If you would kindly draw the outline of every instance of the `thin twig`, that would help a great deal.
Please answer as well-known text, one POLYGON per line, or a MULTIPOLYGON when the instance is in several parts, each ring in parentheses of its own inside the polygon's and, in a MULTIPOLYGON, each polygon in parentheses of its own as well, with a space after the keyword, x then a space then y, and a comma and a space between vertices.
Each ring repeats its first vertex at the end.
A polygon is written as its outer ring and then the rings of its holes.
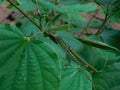
POLYGON ((104 30, 104 28, 106 24, 109 19, 109 5, 107 5, 107 10, 105 14, 106 14, 105 17, 105 19, 98 30, 96 34, 97 35, 101 34, 104 30))
POLYGON ((93 15, 95 19, 102 21, 104 21, 104 19, 98 16, 96 16, 92 14, 92 17, 93 15))
POLYGON ((97 35, 103 32, 104 27, 108 20, 106 17, 105 19, 98 30, 96 34, 97 35))
POLYGON ((97 10, 93 16, 92 14, 92 17, 89 21, 84 30, 85 30, 85 33, 87 33, 87 30, 89 26, 95 17, 96 17, 98 10, 97 10))

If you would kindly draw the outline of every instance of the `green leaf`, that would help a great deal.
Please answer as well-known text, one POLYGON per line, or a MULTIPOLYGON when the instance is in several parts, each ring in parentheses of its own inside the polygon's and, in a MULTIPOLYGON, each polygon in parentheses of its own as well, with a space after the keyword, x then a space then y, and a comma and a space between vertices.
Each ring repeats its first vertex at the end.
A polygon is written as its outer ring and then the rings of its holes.
POLYGON ((109 29, 105 29, 103 33, 102 34, 103 41, 108 44, 119 49, 120 49, 120 41, 119 43, 120 35, 120 31, 119 30, 109 29))
MULTIPOLYGON (((60 13, 63 13, 63 11, 61 11, 61 9, 52 3, 46 0, 38 0, 39 7, 40 6, 53 10, 54 10, 60 13)), ((35 3, 36 3, 36 0, 31 0, 35 3)))
POLYGON ((22 32, 25 36, 29 36, 38 34, 39 32, 40 34, 40 30, 33 24, 31 24, 33 23, 28 20, 26 20, 26 21, 22 23, 22 25, 18 27, 22 32))
MULTIPOLYGON (((18 60, 21 54, 21 50, 23 49, 24 45, 23 43, 22 45, 23 40, 22 39, 24 36, 23 35, 18 29, 7 24, 6 25, 0 24, 0 57, 1 55, 0 62, 0 67, 1 71, 3 69, 2 73, 6 72, 14 63, 15 65, 17 58, 18 60)), ((14 65, 13 69, 15 67, 14 65)))
POLYGON ((78 49, 78 54, 80 54, 83 58, 85 60, 90 64, 96 68, 98 70, 100 70, 106 67, 106 65, 110 65, 116 62, 120 62, 118 61, 120 58, 118 54, 118 56, 114 53, 109 51, 109 52, 105 50, 101 49, 86 45, 83 46, 85 47, 80 47, 79 51, 78 49))
MULTIPOLYGON (((53 4, 48 1, 44 0, 40 0, 38 1, 39 5, 40 5, 49 9, 55 10, 56 11, 60 13, 67 14, 67 15, 70 14, 72 15, 73 13, 75 16, 76 12, 77 14, 81 12, 92 12, 96 10, 97 10, 97 6, 96 5, 86 4, 78 4, 66 6, 59 7, 53 4)), ((34 2, 36 1, 34 0, 33 0, 34 2)))
POLYGON ((85 1, 81 0, 60 0, 58 1, 62 4, 76 4, 86 2, 90 1, 88 0, 83 0, 85 1))
POLYGON ((94 0, 95 2, 105 5, 107 4, 110 5, 117 1, 118 0, 94 0))
POLYGON ((84 12, 85 13, 95 12, 93 11, 97 10, 98 7, 96 5, 86 4, 74 4, 76 5, 72 5, 64 6, 60 7, 61 11, 66 15, 68 16, 66 17, 71 19, 72 18, 77 19, 81 21, 82 20, 80 14, 80 13, 84 12))
POLYGON ((25 3, 31 1, 29 0, 18 0, 16 1, 20 4, 25 3))
POLYGON ((67 13, 72 14, 80 13, 81 12, 92 12, 96 10, 97 10, 97 6, 96 5, 86 4, 76 4, 74 5, 64 6, 60 8, 67 13))
POLYGON ((107 66, 104 70, 97 74, 93 76, 94 80, 93 78, 94 82, 94 89, 97 90, 119 90, 120 88, 120 82, 119 84, 120 80, 120 76, 119 78, 120 72, 120 63, 115 63, 115 64, 107 66))
POLYGON ((110 19, 111 21, 116 23, 120 23, 120 19, 119 21, 120 16, 120 12, 116 12, 115 14, 114 12, 114 16, 113 14, 110 19))
POLYGON ((99 48, 107 50, 114 50, 120 52, 120 50, 105 43, 93 40, 86 39, 82 38, 77 38, 77 39, 85 44, 93 46, 99 48))
POLYGON ((1 4, 6 0, 0 0, 0 4, 1 4))
POLYGON ((69 25, 59 25, 61 26, 57 26, 53 28, 52 27, 50 31, 54 31, 65 30, 67 31, 69 29, 69 25))
POLYGON ((58 90, 59 88, 60 82, 59 78, 60 79, 59 69, 60 67, 58 57, 56 53, 48 44, 38 40, 30 40, 30 38, 28 37, 23 36, 23 34, 18 29, 13 27, 9 25, 0 25, 0 57, 1 55, 0 62, 0 72, 3 72, 1 73, 0 74, 0 90, 58 90))
POLYGON ((62 79, 61 86, 61 90, 92 90, 92 85, 90 79, 91 81, 91 79, 90 75, 86 72, 80 69, 81 68, 73 67, 67 67, 63 69, 62 72, 62 79))
POLYGON ((27 2, 23 1, 25 2, 20 2, 19 8, 24 11, 32 11, 36 10, 36 6, 33 2, 29 0, 28 2, 26 1, 27 2))

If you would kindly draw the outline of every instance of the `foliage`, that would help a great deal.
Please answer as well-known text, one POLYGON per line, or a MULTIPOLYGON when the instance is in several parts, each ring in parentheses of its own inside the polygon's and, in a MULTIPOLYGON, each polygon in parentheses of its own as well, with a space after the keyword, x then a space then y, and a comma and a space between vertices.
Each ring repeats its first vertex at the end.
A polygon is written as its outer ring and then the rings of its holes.
MULTIPOLYGON (((119 23, 120 5, 120 0, 7 0, 10 4, 8 5, 11 6, 14 12, 21 12, 22 14, 20 17, 15 19, 14 22, 15 25, 7 24, 0 24, 0 90, 69 90, 119 90, 120 88, 120 83, 119 85, 120 79, 119 77, 120 73, 120 45, 119 41, 120 37, 120 30, 114 30, 111 26, 110 28, 109 22, 115 22, 119 23), (89 15, 93 15, 92 19, 91 19, 87 23, 87 19, 82 14, 89 15), (104 18, 104 20, 95 17, 98 11, 104 18), (94 33, 89 32, 91 28, 94 33), (94 23, 96 19, 98 19, 96 23, 94 23), (101 12, 98 10, 101 9, 101 12)), ((0 4, 1 4, 6 0, 1 0, 0 0, 0 4)))

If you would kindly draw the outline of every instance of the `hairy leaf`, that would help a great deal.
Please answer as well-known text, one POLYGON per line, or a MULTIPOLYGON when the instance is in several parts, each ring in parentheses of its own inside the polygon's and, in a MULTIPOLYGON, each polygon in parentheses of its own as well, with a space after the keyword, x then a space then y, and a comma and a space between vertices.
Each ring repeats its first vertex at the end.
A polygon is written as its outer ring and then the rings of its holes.
POLYGON ((90 75, 86 72, 82 70, 79 69, 81 68, 73 67, 67 67, 69 68, 65 68, 61 71, 63 71, 62 74, 63 75, 62 78, 61 86, 61 90, 69 90, 67 89, 72 90, 92 90, 91 79, 90 75))
POLYGON ((120 63, 115 63, 115 64, 107 66, 107 67, 103 69, 104 70, 92 77, 95 79, 93 79, 94 81, 94 89, 97 90, 119 90, 120 88, 120 83, 119 85, 120 80, 120 76, 119 78, 120 72, 120 63))
POLYGON ((56 53, 50 46, 43 42, 38 40, 30 40, 30 38, 28 37, 23 36, 23 34, 17 29, 9 25, 0 25, 0 57, 1 55, 0 62, 0 72, 3 72, 1 73, 0 74, 0 90, 41 90, 58 90, 59 88, 60 82, 59 77, 60 79, 59 68, 59 64, 58 57, 56 53))

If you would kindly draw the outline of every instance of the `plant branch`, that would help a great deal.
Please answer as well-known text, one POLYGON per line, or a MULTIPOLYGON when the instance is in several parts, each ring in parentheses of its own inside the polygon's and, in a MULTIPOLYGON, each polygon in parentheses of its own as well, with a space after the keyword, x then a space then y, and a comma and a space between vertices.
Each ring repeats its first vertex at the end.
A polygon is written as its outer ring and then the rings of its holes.
MULTIPOLYGON (((79 56, 79 55, 66 45, 66 44, 60 37, 55 34, 46 32, 47 31, 42 30, 42 28, 34 21, 25 13, 17 6, 11 1, 10 0, 6 0, 13 5, 15 7, 27 18, 35 25, 42 31, 45 36, 47 36, 56 43, 57 43, 65 50, 70 54, 72 54, 72 56, 73 56, 79 60, 87 66, 89 67, 87 68, 90 68, 93 72, 97 73, 98 71, 92 66, 79 56)), ((36 36, 33 36, 29 38, 33 38, 36 36)))
POLYGON ((62 46, 62 48, 66 51, 72 56, 73 56, 78 60, 80 61, 93 71, 95 73, 97 73, 99 71, 97 70, 87 62, 79 55, 65 44, 65 43, 60 37, 56 37, 57 40, 56 41, 60 44, 58 45, 62 46))
POLYGON ((120 8, 116 8, 114 9, 109 13, 111 14, 108 14, 108 10, 107 8, 107 13, 105 17, 105 20, 104 20, 96 34, 97 35, 103 32, 104 27, 105 25, 112 15, 115 15, 113 14, 119 11, 120 11, 120 8))
POLYGON ((96 17, 98 10, 93 14, 95 15, 92 15, 92 16, 88 22, 88 23, 83 31, 83 33, 87 33, 88 29, 89 26, 95 17, 96 17))
POLYGON ((93 71, 96 73, 99 71, 97 70, 91 65, 87 62, 79 55, 71 49, 69 49, 72 54, 79 60, 88 67, 93 71))
POLYGON ((96 34, 97 35, 101 34, 104 30, 104 28, 106 24, 109 19, 109 13, 108 15, 109 9, 109 4, 107 7, 106 16, 105 14, 105 19, 102 23, 96 34))
POLYGON ((98 30, 96 34, 97 35, 102 33, 106 23, 107 23, 108 20, 107 17, 105 19, 98 30))
POLYGON ((98 20, 103 21, 104 21, 104 19, 96 15, 96 17, 93 13, 92 15, 93 17, 98 20))

